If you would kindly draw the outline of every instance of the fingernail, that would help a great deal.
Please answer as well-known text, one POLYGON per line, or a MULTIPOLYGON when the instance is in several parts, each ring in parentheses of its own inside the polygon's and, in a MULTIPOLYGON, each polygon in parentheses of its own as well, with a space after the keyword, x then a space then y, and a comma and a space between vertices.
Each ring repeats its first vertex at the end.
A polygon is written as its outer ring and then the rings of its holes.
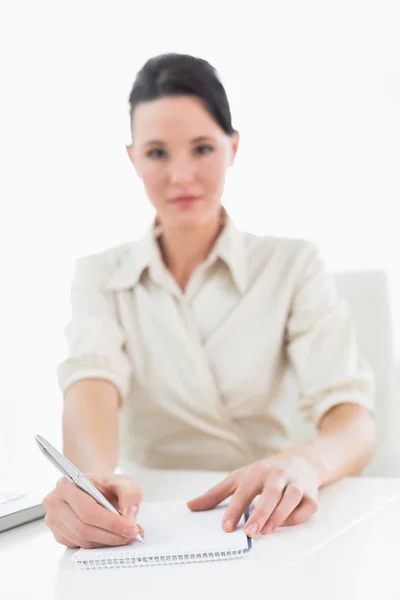
POLYGON ((138 533, 138 529, 134 527, 129 527, 125 529, 124 534, 128 537, 130 537, 135 538, 138 533))
POLYGON ((253 536, 257 533, 258 529, 258 527, 257 523, 253 523, 247 527, 246 532, 249 536, 253 536))
POLYGON ((270 533, 271 533, 272 529, 273 529, 273 525, 272 521, 268 521, 266 525, 264 527, 262 531, 263 534, 266 535, 270 533))
POLYGON ((127 516, 131 519, 135 521, 138 510, 138 508, 135 504, 128 509, 127 516))
POLYGON ((236 523, 234 519, 227 519, 229 520, 225 521, 224 526, 226 530, 231 531, 234 529, 236 523))

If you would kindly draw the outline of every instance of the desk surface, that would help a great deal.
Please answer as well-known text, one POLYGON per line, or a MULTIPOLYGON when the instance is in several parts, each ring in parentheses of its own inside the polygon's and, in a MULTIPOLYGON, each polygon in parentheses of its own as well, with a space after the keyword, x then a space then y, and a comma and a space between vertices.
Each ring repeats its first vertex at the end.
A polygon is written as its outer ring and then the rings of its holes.
MULTIPOLYGON (((66 550, 55 542, 51 533, 41 520, 0 534, 0 599, 5 600, 72 600, 79 600, 90 597, 94 600, 129 597, 135 597, 145 600, 172 596, 174 600, 203 598, 214 599, 261 598, 267 593, 276 600, 299 597, 310 599, 368 600, 380 596, 388 600, 400 599, 400 579, 397 575, 400 550, 400 479, 349 478, 322 490, 320 511, 309 521, 301 526, 282 528, 270 536, 257 538, 252 555, 233 561, 105 571, 78 571, 71 560, 72 550, 66 550)), ((189 472, 142 471, 135 479, 143 486, 146 499, 179 499, 186 500, 207 489, 221 478, 219 473, 189 472)))

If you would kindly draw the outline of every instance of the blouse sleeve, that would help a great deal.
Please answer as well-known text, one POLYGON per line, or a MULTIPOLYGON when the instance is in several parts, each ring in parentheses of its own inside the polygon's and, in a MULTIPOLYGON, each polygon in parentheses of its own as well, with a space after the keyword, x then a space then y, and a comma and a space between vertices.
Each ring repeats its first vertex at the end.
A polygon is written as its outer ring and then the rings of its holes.
POLYGON ((346 304, 338 295, 332 275, 328 274, 316 247, 312 244, 307 244, 301 274, 298 279, 287 324, 287 351, 299 383, 300 393, 299 411, 317 426, 325 413, 332 407, 341 403, 353 403, 365 407, 370 413, 374 414, 374 377, 371 369, 360 352, 356 337, 355 325, 346 304))
POLYGON ((71 297, 72 317, 65 330, 68 350, 66 359, 57 366, 57 376, 60 389, 64 393, 71 384, 84 379, 104 379, 114 383, 123 399, 129 391, 132 372, 130 360, 124 350, 126 339, 125 333, 119 321, 114 292, 105 290, 105 286, 109 273, 109 267, 103 256, 99 254, 82 258, 77 261, 71 287, 71 297))

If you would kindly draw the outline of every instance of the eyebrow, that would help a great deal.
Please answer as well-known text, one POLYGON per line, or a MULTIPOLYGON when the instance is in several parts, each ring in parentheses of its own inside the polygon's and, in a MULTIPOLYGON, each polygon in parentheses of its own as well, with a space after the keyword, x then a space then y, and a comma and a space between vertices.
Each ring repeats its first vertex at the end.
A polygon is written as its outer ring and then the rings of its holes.
MULTIPOLYGON (((210 141, 213 139, 208 136, 200 136, 191 140, 191 144, 196 144, 205 141, 210 141)), ((167 145, 161 140, 154 139, 149 141, 145 144, 146 146, 151 145, 159 145, 163 146, 167 145)))

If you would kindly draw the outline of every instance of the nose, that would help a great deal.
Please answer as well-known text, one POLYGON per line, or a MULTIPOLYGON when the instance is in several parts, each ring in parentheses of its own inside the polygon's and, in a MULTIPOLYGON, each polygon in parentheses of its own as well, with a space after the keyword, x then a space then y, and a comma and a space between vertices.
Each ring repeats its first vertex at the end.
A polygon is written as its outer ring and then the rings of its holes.
POLYGON ((181 158, 177 158, 171 162, 170 167, 170 179, 171 183, 188 183, 193 181, 195 173, 193 162, 190 159, 182 157, 181 158))

